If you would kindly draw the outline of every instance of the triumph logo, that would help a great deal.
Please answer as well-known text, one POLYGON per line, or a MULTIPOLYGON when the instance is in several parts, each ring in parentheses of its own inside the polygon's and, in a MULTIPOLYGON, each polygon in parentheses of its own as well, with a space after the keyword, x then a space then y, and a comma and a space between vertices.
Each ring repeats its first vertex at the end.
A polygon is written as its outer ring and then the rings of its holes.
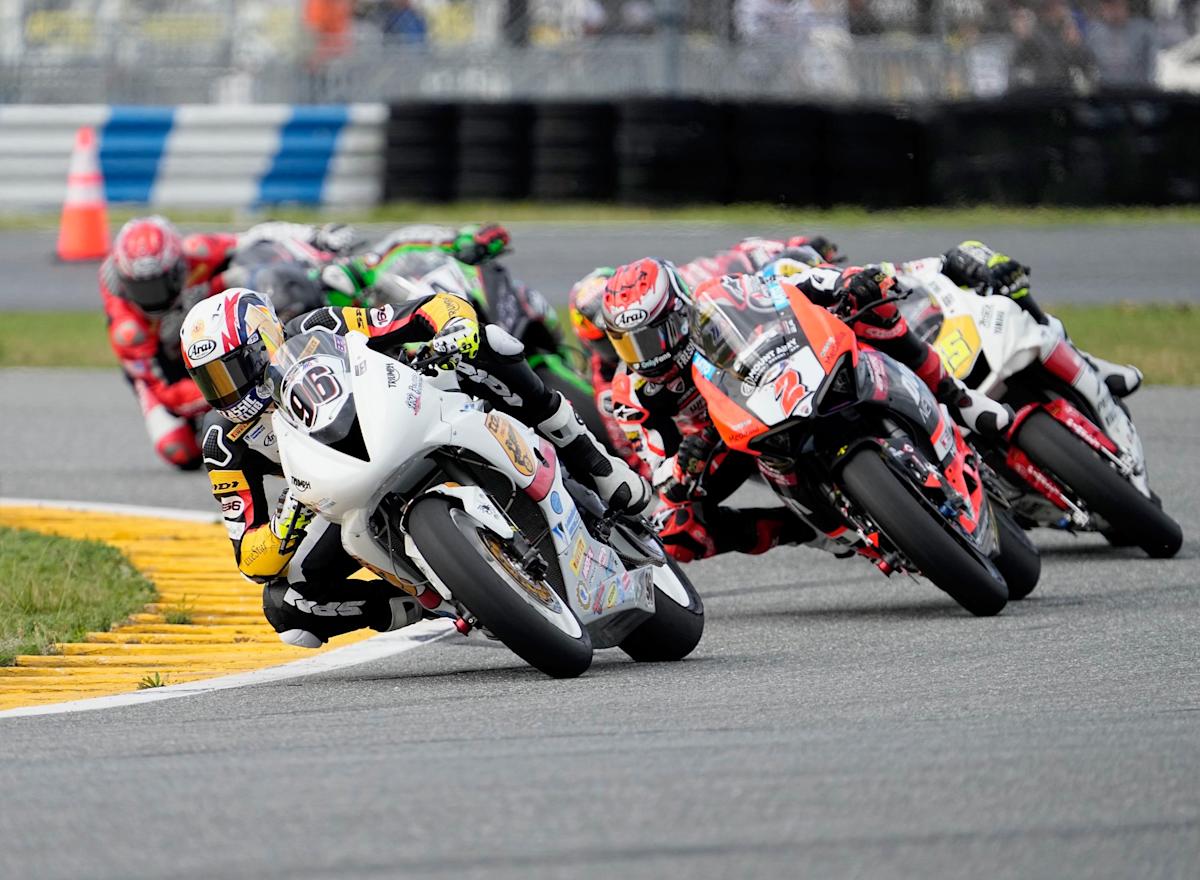
POLYGON ((190 361, 196 362, 212 353, 217 347, 216 343, 210 339, 201 339, 191 344, 187 350, 187 354, 190 361))

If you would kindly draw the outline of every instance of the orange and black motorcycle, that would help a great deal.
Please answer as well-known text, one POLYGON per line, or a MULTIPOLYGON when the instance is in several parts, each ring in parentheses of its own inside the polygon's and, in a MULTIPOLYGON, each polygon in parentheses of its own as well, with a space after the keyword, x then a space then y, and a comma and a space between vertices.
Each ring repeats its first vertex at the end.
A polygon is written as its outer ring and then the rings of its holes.
POLYGON ((924 575, 971 613, 983 616, 1000 613, 1011 595, 1025 595, 1035 585, 1041 569, 1037 551, 1002 510, 993 508, 979 458, 928 389, 910 370, 882 353, 860 345, 846 323, 809 301, 794 285, 752 276, 742 276, 698 290, 691 332, 698 348, 692 372, 722 439, 730 447, 759 457, 760 469, 789 509, 835 542, 873 560, 886 575, 898 571, 924 575))

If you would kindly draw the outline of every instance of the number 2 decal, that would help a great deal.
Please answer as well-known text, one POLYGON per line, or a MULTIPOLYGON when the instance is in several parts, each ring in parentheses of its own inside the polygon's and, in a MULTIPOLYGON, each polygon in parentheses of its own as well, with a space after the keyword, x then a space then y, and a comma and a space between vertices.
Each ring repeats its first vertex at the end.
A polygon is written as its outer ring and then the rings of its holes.
POLYGON ((310 428, 315 424, 317 413, 321 405, 337 399, 342 393, 342 388, 328 367, 318 364, 307 369, 300 378, 291 384, 288 400, 290 410, 305 426, 310 428))
POLYGON ((780 403, 783 412, 789 415, 793 412, 807 393, 806 387, 801 383, 800 378, 795 370, 787 369, 776 379, 773 387, 775 397, 780 403))

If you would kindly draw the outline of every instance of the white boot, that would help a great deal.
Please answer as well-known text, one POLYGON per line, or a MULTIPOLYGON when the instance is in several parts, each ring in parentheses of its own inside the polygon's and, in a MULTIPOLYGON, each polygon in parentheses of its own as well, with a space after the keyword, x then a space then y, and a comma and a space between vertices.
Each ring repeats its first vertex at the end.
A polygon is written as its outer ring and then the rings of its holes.
POLYGON ((937 396, 940 401, 948 406, 956 422, 978 435, 995 437, 1001 435, 1007 430, 1013 419, 1013 413, 1010 407, 964 385, 960 380, 947 376, 939 389, 937 396))
POLYGON ((576 477, 590 477, 597 492, 610 508, 632 513, 640 512, 647 506, 653 495, 648 482, 631 469, 626 462, 610 455, 594 436, 590 433, 568 400, 559 393, 557 407, 551 416, 537 425, 538 431, 556 446, 569 471, 576 477))

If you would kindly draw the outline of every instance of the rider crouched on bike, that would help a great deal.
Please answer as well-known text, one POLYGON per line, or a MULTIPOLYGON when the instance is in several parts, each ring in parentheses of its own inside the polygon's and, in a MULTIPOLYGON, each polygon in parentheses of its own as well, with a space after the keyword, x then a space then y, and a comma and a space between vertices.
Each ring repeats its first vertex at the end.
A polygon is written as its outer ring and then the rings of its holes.
POLYGON ((810 248, 819 255, 820 261, 832 264, 841 260, 837 245, 822 235, 796 235, 784 240, 755 237, 746 237, 728 249, 709 256, 701 256, 677 267, 680 274, 690 287, 694 288, 707 279, 729 274, 756 273, 788 251, 810 248))
MULTIPOLYGON (((255 292, 237 288, 192 307, 180 338, 189 373, 213 410, 204 422, 203 456, 242 574, 264 584, 264 614, 286 643, 316 648, 333 636, 367 626, 384 632, 417 621, 431 608, 383 583, 348 579, 360 566, 342 550, 339 528, 295 500, 288 490, 273 508, 266 500, 264 478, 283 475, 270 415, 274 408, 267 375, 271 355, 282 343, 286 333, 269 300, 255 292)), ((623 462, 609 457, 564 398, 548 391, 524 361, 520 343, 494 325, 480 326, 469 302, 448 294, 438 294, 397 307, 320 309, 292 320, 288 335, 320 328, 338 334, 361 332, 372 348, 394 355, 407 343, 427 341, 434 352, 445 356, 445 368, 457 369, 462 389, 535 427, 554 444, 571 475, 591 483, 610 507, 636 512, 650 502, 650 487, 623 462)))
POLYGON ((583 348, 588 364, 588 377, 593 389, 597 409, 607 430, 611 448, 617 451, 630 465, 645 476, 649 476, 646 466, 629 441, 624 430, 617 422, 613 410, 612 381, 621 362, 603 328, 602 308, 605 286, 616 270, 610 267, 599 267, 575 284, 569 293, 569 313, 572 326, 583 348))
MULTIPOLYGON (((821 540, 808 526, 779 508, 731 509, 719 505, 760 466, 755 457, 720 448, 720 439, 689 371, 695 348, 690 336, 691 292, 674 266, 663 260, 646 259, 619 268, 606 287, 603 313, 608 335, 623 362, 614 379, 614 412, 650 469, 662 504, 658 516, 660 538, 674 557, 684 562, 733 550, 757 554, 783 543, 803 543, 821 540)), ((765 269, 798 288, 816 304, 850 315, 856 336, 911 368, 947 406, 955 420, 972 430, 992 434, 1003 430, 1012 419, 1008 408, 972 391, 947 374, 933 349, 910 330, 892 302, 881 302, 895 281, 878 267, 838 269, 827 264, 810 247, 786 253, 765 269)), ((706 280, 707 286, 737 281, 734 275, 706 280)))
POLYGON ((112 251, 99 268, 99 283, 111 346, 138 399, 148 433, 158 455, 168 463, 185 470, 199 469, 202 458, 197 436, 198 421, 209 408, 188 375, 180 356, 178 341, 183 316, 197 302, 227 288, 225 272, 238 250, 257 240, 277 238, 300 240, 322 247, 335 246, 345 238, 344 227, 316 227, 286 223, 263 223, 240 235, 228 233, 196 233, 183 237, 172 223, 160 215, 129 220, 117 234, 112 251))
POLYGON ((1030 291, 1030 268, 976 240, 967 240, 931 261, 940 261, 941 272, 960 287, 970 289, 982 296, 996 295, 1009 297, 1046 329, 1044 342, 1038 357, 1049 372, 1076 388, 1094 404, 1099 404, 1092 381, 1094 376, 1104 382, 1115 397, 1124 398, 1134 393, 1140 387, 1143 376, 1135 366, 1115 364, 1083 351, 1071 342, 1061 321, 1041 308, 1030 291))

